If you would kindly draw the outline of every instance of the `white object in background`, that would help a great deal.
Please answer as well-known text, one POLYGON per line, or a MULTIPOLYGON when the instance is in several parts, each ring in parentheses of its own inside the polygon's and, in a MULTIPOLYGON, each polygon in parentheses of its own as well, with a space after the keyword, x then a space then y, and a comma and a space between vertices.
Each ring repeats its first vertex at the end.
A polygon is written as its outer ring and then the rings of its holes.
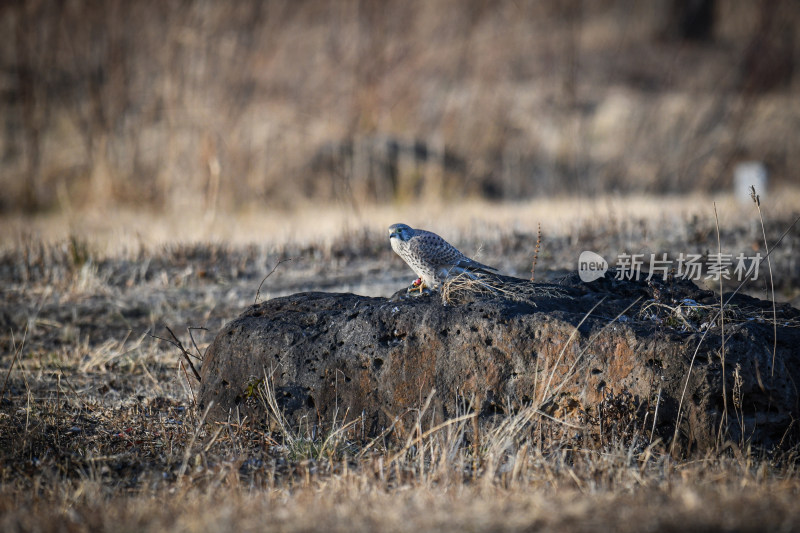
POLYGON ((738 201, 742 203, 748 203, 752 202, 751 193, 751 186, 755 188, 756 193, 763 199, 767 194, 768 172, 766 167, 761 161, 750 161, 739 163, 734 170, 734 194, 738 201))

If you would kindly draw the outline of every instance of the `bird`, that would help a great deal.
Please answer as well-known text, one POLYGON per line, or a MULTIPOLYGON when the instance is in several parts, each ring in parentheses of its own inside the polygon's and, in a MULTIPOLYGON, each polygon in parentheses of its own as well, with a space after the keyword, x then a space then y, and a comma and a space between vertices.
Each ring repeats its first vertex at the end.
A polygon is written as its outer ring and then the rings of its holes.
POLYGON ((424 230, 412 228, 405 224, 399 223, 389 227, 389 238, 392 249, 405 261, 418 277, 412 284, 409 290, 419 290, 421 294, 424 288, 434 289, 449 278, 463 273, 475 280, 474 272, 488 274, 498 269, 483 264, 469 258, 437 234, 424 230))

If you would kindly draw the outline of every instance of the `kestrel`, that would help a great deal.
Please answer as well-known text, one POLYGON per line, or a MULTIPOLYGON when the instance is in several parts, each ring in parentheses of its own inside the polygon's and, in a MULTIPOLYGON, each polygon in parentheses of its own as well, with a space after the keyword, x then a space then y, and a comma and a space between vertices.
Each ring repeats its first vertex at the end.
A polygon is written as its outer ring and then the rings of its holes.
POLYGON ((464 273, 474 279, 472 272, 479 272, 486 273, 490 270, 496 271, 497 269, 480 263, 469 258, 438 235, 424 230, 414 229, 404 224, 395 224, 389 227, 389 239, 393 249, 409 266, 417 274, 418 279, 413 283, 413 287, 421 291, 426 287, 433 289, 448 278, 464 273))

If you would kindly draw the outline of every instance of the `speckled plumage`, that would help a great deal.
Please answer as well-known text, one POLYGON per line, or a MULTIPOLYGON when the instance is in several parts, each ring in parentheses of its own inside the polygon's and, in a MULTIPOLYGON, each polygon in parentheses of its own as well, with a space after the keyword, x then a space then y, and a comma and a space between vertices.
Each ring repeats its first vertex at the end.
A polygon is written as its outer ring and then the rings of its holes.
POLYGON ((427 287, 434 288, 448 278, 459 274, 466 273, 472 277, 471 272, 486 272, 496 269, 473 260, 466 256, 438 235, 424 230, 414 229, 404 224, 395 224, 389 227, 389 237, 392 248, 412 269, 427 287))

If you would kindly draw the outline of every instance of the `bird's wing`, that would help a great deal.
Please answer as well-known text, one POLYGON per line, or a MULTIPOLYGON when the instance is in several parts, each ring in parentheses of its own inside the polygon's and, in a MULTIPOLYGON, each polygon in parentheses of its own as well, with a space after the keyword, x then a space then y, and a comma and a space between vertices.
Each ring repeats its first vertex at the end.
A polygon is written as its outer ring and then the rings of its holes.
POLYGON ((446 268, 459 267, 467 270, 478 271, 498 271, 495 267, 488 266, 469 258, 438 235, 434 233, 422 230, 416 230, 416 235, 408 241, 414 251, 421 259, 427 263, 440 268, 446 268))
POLYGON ((442 238, 434 233, 418 230, 416 235, 408 241, 410 246, 416 255, 425 262, 436 267, 446 267, 456 265, 468 258, 442 238))

